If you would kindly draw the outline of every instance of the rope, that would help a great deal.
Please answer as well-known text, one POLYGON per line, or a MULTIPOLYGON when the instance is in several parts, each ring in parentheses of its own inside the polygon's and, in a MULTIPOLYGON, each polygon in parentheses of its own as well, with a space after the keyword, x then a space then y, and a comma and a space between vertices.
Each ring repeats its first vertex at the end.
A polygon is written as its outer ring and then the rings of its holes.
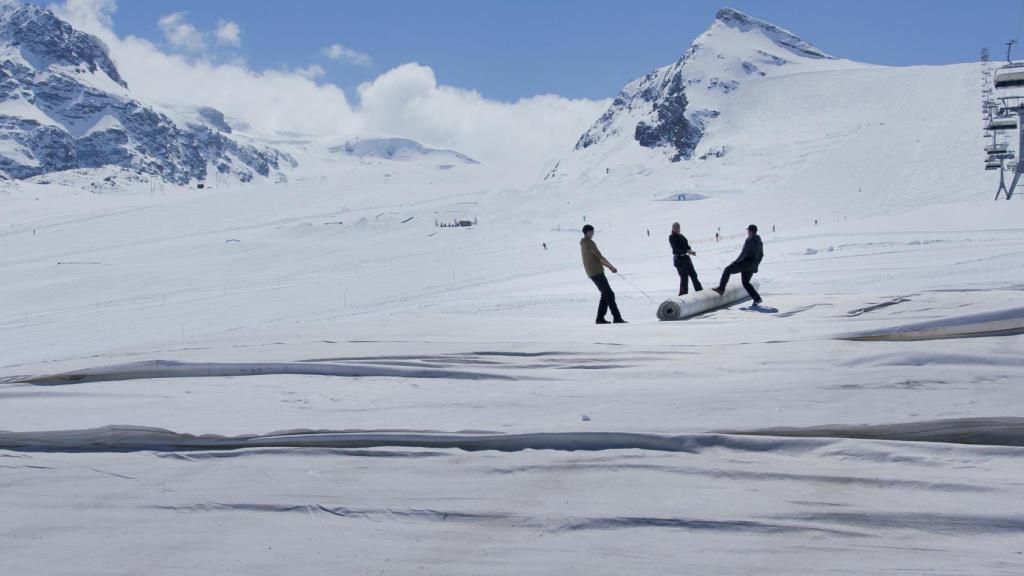
POLYGON ((709 264, 715 268, 723 268, 723 267, 699 255, 695 256, 704 262, 709 264))
POLYGON ((654 301, 649 295, 619 273, 616 271, 616 275, 620 277, 624 281, 646 297, 650 301, 654 301))

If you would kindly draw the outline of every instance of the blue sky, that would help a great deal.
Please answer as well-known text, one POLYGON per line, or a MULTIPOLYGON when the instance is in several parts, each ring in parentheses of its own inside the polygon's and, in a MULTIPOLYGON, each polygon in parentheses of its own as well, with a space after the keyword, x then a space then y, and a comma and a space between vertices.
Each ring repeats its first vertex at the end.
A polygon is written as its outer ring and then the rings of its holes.
POLYGON ((319 81, 332 82, 351 94, 356 86, 399 64, 415 61, 432 67, 441 83, 479 91, 488 98, 506 101, 548 92, 568 97, 603 98, 613 96, 628 80, 677 59, 695 37, 710 24, 717 10, 725 4, 788 29, 829 53, 861 61, 888 65, 937 64, 972 61, 984 45, 1001 54, 1003 42, 1016 35, 1022 0, 989 0, 981 10, 976 2, 964 0, 775 0, 771 1, 623 0, 388 0, 351 2, 330 0, 119 0, 113 26, 120 37, 130 34, 170 47, 159 20, 170 13, 186 12, 180 22, 187 22, 210 38, 205 52, 219 58, 243 57, 252 69, 294 69, 317 65, 324 69, 319 81), (236 22, 241 29, 240 46, 217 45, 213 33, 220 21, 236 22), (370 62, 328 58, 322 50, 336 43, 368 57, 370 62))

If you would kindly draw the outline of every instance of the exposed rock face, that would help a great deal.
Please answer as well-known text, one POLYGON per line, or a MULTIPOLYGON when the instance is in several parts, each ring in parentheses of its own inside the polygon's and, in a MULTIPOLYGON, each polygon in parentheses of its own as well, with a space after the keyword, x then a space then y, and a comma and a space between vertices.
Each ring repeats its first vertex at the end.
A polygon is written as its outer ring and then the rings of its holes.
POLYGON ((634 138, 640 145, 649 148, 672 146, 675 151, 670 160, 689 159, 700 140, 703 131, 701 126, 689 121, 686 116, 688 102, 681 76, 675 74, 666 86, 644 93, 644 97, 652 103, 656 119, 652 124, 641 120, 636 126, 634 138))
POLYGON ((0 170, 10 177, 21 179, 60 170, 117 166, 141 173, 152 174, 176 184, 205 180, 210 167, 248 182, 258 175, 265 177, 287 165, 296 165, 292 157, 268 147, 230 137, 232 130, 222 113, 212 108, 198 108, 184 118, 176 118, 133 97, 99 38, 80 32, 39 6, 0 0, 0 170))
POLYGON ((686 56, 675 65, 657 70, 627 85, 620 93, 609 108, 587 132, 582 135, 576 145, 576 150, 585 149, 620 131, 615 122, 620 116, 635 115, 640 119, 635 123, 632 136, 639 145, 648 148, 666 148, 671 150, 670 157, 672 162, 691 158, 702 136, 703 125, 687 118, 689 103, 686 92, 686 82, 682 72, 686 56))

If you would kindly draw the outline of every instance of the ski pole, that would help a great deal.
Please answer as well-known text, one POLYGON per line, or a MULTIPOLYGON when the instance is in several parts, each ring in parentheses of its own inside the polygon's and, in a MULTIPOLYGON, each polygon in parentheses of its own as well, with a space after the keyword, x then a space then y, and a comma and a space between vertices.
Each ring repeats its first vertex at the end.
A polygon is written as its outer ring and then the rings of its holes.
POLYGON ((624 281, 647 298, 649 300, 653 302, 653 299, 649 295, 619 273, 616 271, 616 275, 620 277, 624 281))

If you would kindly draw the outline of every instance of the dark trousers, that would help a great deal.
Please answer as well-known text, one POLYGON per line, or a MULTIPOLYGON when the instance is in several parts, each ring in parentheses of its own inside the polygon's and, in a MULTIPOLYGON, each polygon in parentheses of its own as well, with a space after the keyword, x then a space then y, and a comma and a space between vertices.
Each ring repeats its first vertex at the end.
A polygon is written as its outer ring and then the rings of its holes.
POLYGON ((761 300, 761 298, 750 282, 754 272, 743 269, 740 265, 734 264, 730 264, 723 272, 719 287, 724 290, 732 274, 741 273, 741 283, 751 298, 756 302, 761 300))
POLYGON ((680 282, 679 295, 683 295, 688 294, 688 280, 692 281, 694 290, 699 292, 703 289, 696 272, 690 257, 686 255, 678 256, 674 259, 674 264, 680 277, 680 282))
POLYGON ((597 319, 604 319, 607 311, 610 309, 614 320, 621 320, 621 316, 615 300, 615 295, 604 273, 590 277, 601 293, 601 297, 598 309, 597 319))

